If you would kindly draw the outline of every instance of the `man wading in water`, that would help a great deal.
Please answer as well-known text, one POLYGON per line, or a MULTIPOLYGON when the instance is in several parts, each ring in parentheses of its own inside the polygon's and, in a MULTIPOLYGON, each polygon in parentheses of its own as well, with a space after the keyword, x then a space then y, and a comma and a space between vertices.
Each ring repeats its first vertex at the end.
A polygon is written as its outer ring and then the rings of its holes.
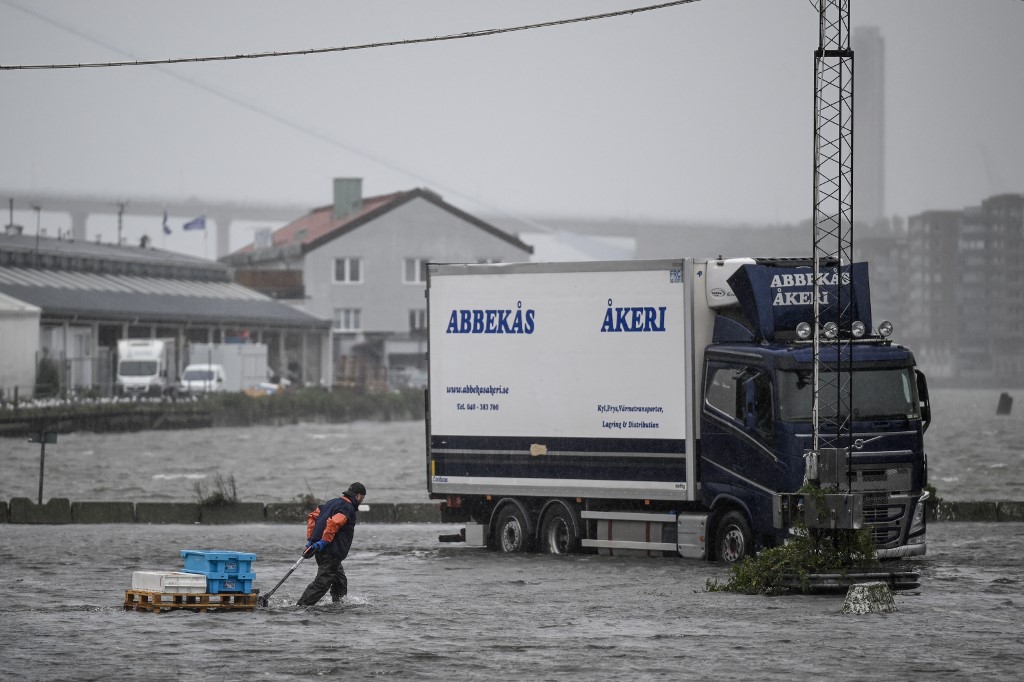
POLYGON ((341 562, 346 558, 352 544, 354 528, 357 522, 357 511, 366 494, 366 487, 355 481, 342 496, 327 501, 308 514, 306 556, 315 552, 318 569, 317 575, 307 587, 297 602, 298 605, 309 606, 315 605, 330 590, 333 602, 339 602, 347 593, 348 581, 341 562))

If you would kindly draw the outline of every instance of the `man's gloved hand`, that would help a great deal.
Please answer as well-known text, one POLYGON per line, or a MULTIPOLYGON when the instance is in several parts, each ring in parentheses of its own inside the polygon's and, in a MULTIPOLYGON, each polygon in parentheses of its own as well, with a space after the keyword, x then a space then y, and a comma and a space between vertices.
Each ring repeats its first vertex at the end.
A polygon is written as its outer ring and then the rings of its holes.
POLYGON ((311 544, 311 546, 314 552, 318 553, 322 551, 327 547, 329 543, 325 540, 321 539, 311 544))
POLYGON ((313 541, 310 539, 308 539, 305 546, 307 549, 313 544, 313 541))

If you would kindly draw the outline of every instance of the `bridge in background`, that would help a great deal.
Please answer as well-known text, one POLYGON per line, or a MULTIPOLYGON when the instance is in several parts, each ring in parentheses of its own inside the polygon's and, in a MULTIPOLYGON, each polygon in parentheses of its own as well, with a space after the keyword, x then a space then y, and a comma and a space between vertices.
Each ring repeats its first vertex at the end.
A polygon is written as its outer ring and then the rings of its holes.
POLYGON ((121 211, 123 215, 163 217, 165 210, 169 217, 191 219, 204 214, 207 220, 206 230, 215 229, 217 259, 229 253, 229 227, 234 220, 289 222, 309 212, 313 206, 208 200, 198 198, 178 199, 151 197, 107 197, 96 195, 78 195, 63 193, 31 192, 0 189, 0 197, 5 205, 12 200, 15 210, 22 211, 39 209, 48 212, 64 212, 70 215, 72 236, 76 240, 87 241, 86 226, 90 214, 116 215, 121 211))

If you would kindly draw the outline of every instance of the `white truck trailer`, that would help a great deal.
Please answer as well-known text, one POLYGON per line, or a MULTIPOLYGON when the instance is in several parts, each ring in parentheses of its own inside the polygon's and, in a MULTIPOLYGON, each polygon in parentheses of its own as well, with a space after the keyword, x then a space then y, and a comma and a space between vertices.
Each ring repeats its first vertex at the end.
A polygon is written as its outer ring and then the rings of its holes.
MULTIPOLYGON (((807 501, 796 495, 806 475, 805 458, 812 445, 812 341, 803 322, 813 318, 811 263, 791 260, 716 260, 684 258, 675 260, 575 263, 430 265, 428 269, 429 381, 427 396, 427 488, 432 499, 442 499, 443 519, 466 523, 465 541, 511 552, 523 551, 675 554, 737 561, 760 546, 778 543, 807 501)), ((884 338, 887 322, 872 332, 866 264, 856 264, 823 274, 821 296, 837 295, 836 284, 853 281, 851 312, 867 331, 852 344, 853 444, 842 456, 842 489, 826 496, 832 524, 870 527, 881 557, 925 553, 923 434, 930 420, 926 383, 910 351, 884 338)))

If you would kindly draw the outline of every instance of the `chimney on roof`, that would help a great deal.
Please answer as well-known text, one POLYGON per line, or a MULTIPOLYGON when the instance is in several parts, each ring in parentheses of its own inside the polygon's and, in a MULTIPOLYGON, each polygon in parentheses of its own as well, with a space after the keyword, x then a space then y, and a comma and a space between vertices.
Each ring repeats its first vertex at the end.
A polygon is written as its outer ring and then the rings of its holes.
POLYGON ((333 218, 339 219, 360 210, 362 202, 362 178, 334 178, 334 195, 333 218))

